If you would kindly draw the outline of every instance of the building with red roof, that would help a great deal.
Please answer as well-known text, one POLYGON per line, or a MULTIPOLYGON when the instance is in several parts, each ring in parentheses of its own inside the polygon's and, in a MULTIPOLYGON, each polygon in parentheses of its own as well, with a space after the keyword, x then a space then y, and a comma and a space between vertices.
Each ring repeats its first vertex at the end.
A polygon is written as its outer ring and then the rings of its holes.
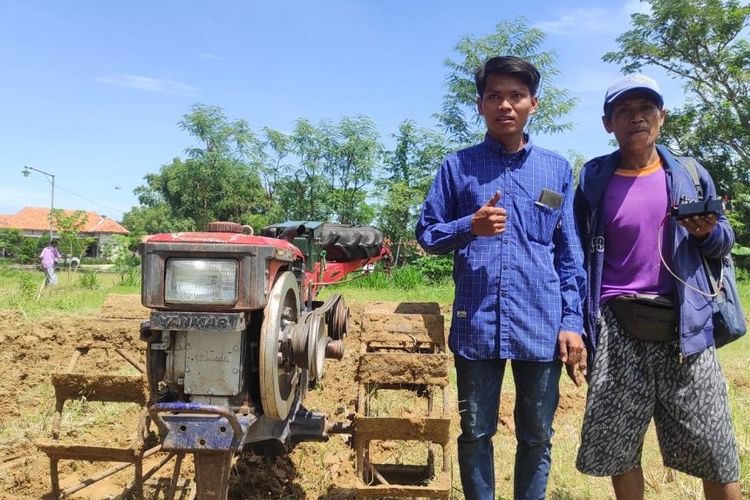
MULTIPOLYGON (((0 214, 0 228, 19 229, 26 237, 41 237, 48 234, 51 226, 50 219, 50 208, 25 207, 15 214, 0 214)), ((83 237, 92 237, 97 241, 87 250, 87 255, 96 257, 100 256, 101 249, 103 244, 117 234, 124 235, 130 234, 128 230, 116 221, 93 211, 85 211, 87 216, 86 222, 79 234, 83 237)), ((64 209, 65 216, 71 216, 76 210, 64 209)))

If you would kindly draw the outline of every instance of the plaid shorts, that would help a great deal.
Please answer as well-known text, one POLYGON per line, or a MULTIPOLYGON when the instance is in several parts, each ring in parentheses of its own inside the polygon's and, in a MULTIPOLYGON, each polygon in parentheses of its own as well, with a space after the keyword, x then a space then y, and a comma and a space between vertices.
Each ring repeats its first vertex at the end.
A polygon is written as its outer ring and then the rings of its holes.
POLYGON ((581 472, 597 476, 618 475, 640 467, 644 435, 653 416, 664 465, 706 480, 725 483, 739 481, 739 458, 729 411, 726 383, 712 347, 680 361, 678 342, 665 343, 640 341, 632 338, 623 331, 607 305, 601 309, 599 340, 590 378, 580 447, 576 465, 581 472))

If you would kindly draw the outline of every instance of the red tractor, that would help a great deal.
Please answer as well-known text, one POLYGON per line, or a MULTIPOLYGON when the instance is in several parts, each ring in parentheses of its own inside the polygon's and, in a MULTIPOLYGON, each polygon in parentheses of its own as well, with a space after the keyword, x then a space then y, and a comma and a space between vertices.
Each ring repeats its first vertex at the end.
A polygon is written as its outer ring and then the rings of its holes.
POLYGON ((218 222, 209 224, 205 232, 159 234, 148 238, 143 244, 142 304, 152 310, 150 320, 142 325, 141 338, 147 342, 147 375, 150 397, 148 413, 157 425, 163 450, 195 455, 197 498, 226 498, 232 454, 247 448, 259 454, 283 454, 302 441, 327 439, 325 414, 308 411, 302 404, 306 394, 325 374, 325 358, 342 358, 342 340, 347 331, 348 309, 341 295, 333 295, 323 302, 315 299, 320 286, 339 281, 355 270, 391 256, 380 232, 373 228, 314 222, 289 222, 264 228, 261 236, 253 236, 251 228, 234 223, 218 222))

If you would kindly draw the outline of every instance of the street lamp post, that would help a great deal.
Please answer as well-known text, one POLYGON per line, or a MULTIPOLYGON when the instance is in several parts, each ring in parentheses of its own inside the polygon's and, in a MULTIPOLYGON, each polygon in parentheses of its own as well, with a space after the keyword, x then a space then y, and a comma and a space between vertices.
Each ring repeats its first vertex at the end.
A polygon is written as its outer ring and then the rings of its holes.
POLYGON ((55 175, 41 170, 33 167, 24 166, 22 172, 25 177, 27 177, 30 175, 30 171, 34 171, 42 174, 46 176, 50 179, 51 183, 51 208, 49 217, 50 231, 50 238, 52 238, 53 233, 52 218, 52 214, 54 210, 54 202, 55 180, 55 175))

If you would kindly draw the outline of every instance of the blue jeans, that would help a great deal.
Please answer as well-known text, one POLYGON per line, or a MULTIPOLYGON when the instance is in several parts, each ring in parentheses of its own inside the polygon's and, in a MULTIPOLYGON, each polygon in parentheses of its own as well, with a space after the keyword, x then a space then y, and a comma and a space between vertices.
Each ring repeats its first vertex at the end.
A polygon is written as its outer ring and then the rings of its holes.
MULTIPOLYGON (((464 494, 467 500, 487 500, 495 498, 494 453, 492 439, 497 429, 500 395, 506 359, 471 360, 455 355, 455 361, 462 434, 458 437, 458 458, 464 494)), ((558 361, 546 362, 513 361, 511 363, 516 390, 516 402, 514 413, 517 443, 514 472, 514 499, 544 500, 551 461, 551 439, 553 435, 552 423, 559 399, 559 382, 562 364, 558 361)))

